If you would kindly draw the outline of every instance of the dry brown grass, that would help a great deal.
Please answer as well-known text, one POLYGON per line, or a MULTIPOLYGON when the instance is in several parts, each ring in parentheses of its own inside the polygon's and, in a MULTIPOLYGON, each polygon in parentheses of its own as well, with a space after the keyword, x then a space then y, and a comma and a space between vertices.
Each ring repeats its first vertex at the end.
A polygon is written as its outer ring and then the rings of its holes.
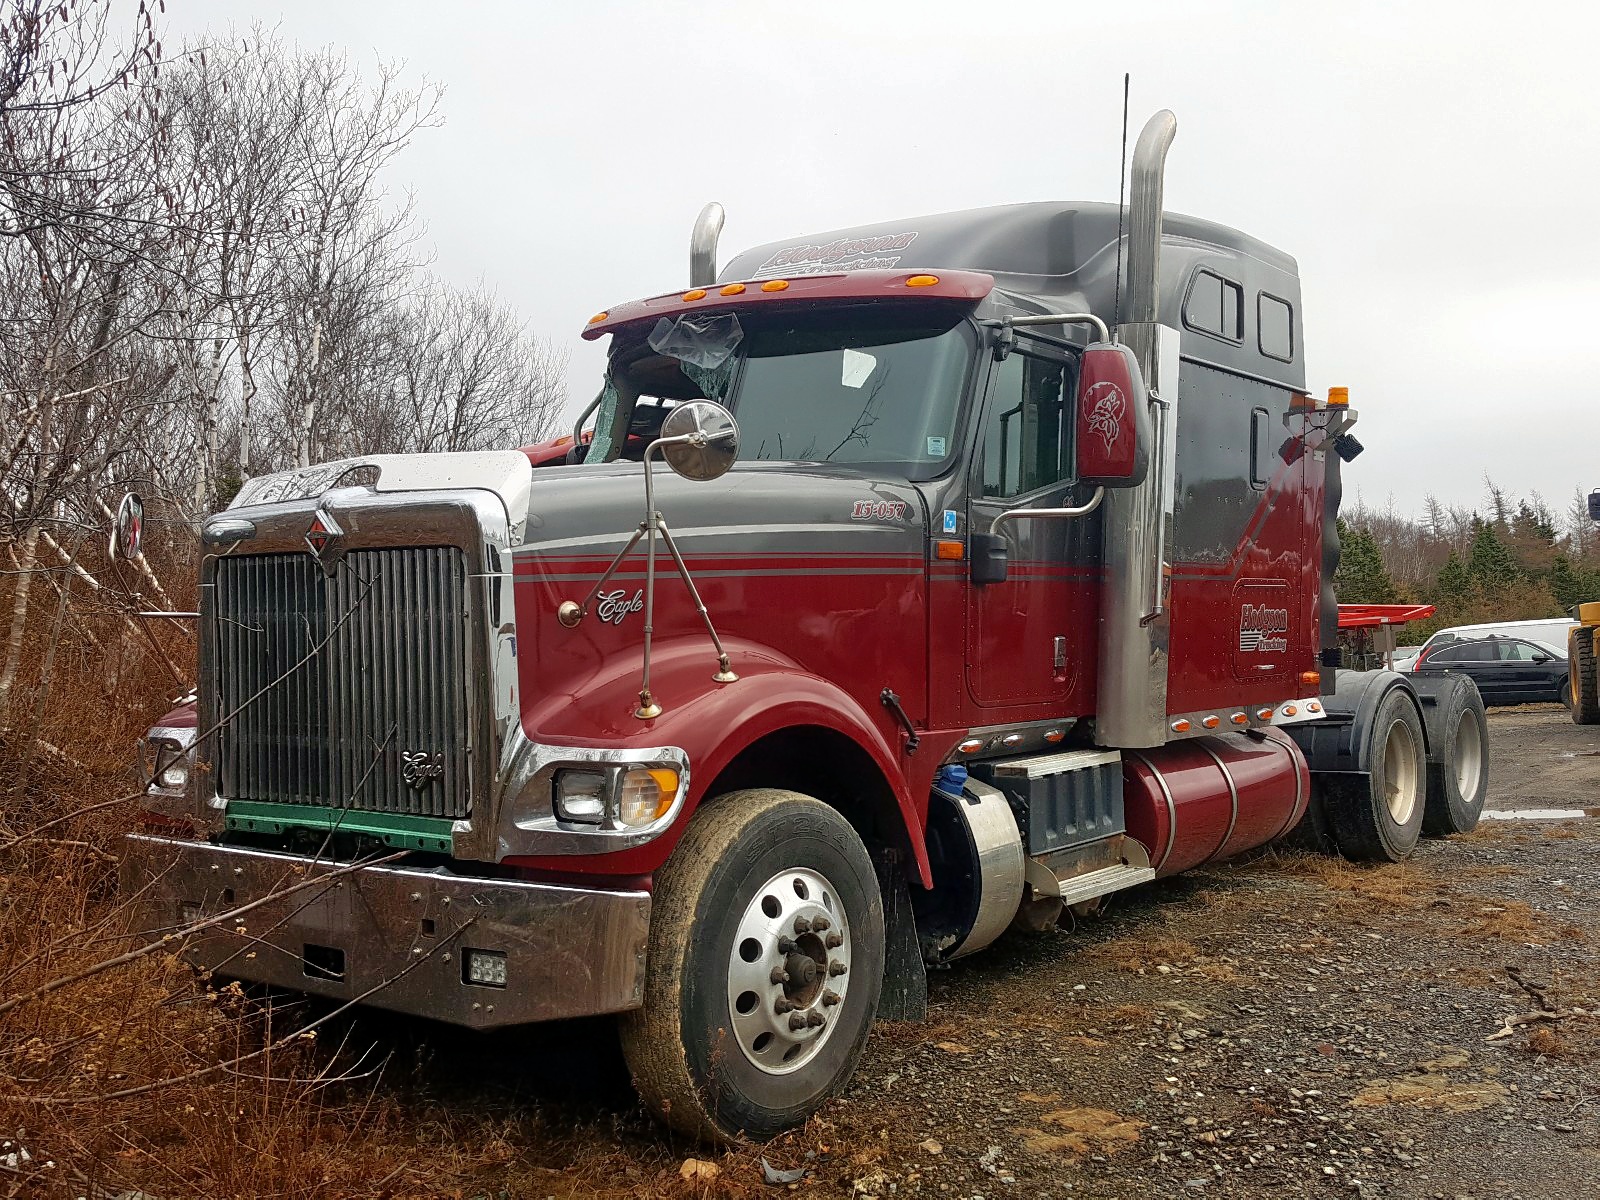
POLYGON ((1334 907, 1347 913, 1371 910, 1414 909, 1441 894, 1440 880, 1433 873, 1413 862, 1377 865, 1349 863, 1341 859, 1309 853, 1282 855, 1271 866, 1274 871, 1312 880, 1334 894, 1334 907))

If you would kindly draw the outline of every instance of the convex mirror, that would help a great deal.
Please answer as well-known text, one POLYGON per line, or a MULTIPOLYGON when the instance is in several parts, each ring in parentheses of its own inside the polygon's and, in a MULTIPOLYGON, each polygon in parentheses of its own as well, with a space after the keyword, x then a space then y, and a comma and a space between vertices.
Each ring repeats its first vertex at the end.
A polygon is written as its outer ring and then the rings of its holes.
POLYGON ((142 499, 137 493, 129 492, 122 498, 115 515, 109 541, 109 552, 112 558, 131 560, 137 558, 142 548, 143 506, 142 499))
POLYGON ((658 442, 661 456, 675 473, 687 479, 699 481, 713 480, 724 474, 736 460, 739 442, 738 427, 731 413, 721 405, 709 400, 692 400, 676 406, 663 421, 658 442))

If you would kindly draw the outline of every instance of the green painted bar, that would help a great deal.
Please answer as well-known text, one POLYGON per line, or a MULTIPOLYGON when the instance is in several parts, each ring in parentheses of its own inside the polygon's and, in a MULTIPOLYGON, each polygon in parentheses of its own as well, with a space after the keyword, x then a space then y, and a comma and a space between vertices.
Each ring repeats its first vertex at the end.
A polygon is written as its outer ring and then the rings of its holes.
POLYGON ((422 850, 449 854, 452 848, 452 821, 448 819, 336 809, 270 802, 236 800, 228 802, 224 825, 230 831, 277 834, 296 828, 337 831, 373 837, 394 848, 422 850))

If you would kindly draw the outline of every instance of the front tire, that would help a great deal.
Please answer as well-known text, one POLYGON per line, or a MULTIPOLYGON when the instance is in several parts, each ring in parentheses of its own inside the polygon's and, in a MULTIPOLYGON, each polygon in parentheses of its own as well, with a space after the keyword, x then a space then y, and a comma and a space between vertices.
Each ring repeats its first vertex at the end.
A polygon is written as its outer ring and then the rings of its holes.
POLYGON ((1420 717, 1408 691, 1394 686, 1380 702, 1368 733, 1367 771, 1359 775, 1325 775, 1321 795, 1330 831, 1341 854, 1348 859, 1399 862, 1410 855, 1419 840, 1425 811, 1426 773, 1425 741, 1420 717))
POLYGON ((813 798, 789 791, 763 789, 728 793, 697 813, 666 865, 656 876, 643 1007, 621 1019, 622 1048, 640 1095, 660 1120, 679 1132, 715 1144, 745 1136, 761 1142, 804 1121, 849 1081, 864 1047, 878 1004, 884 964, 884 913, 873 865, 859 837, 839 813, 813 798))

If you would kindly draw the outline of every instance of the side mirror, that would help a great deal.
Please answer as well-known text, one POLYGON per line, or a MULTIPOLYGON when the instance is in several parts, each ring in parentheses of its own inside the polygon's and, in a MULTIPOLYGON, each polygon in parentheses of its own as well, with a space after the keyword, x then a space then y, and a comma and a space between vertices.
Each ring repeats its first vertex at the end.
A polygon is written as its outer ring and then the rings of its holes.
POLYGON ((671 410, 663 421, 658 439, 653 445, 659 446, 661 456, 675 473, 684 478, 699 481, 714 480, 726 472, 736 459, 739 443, 738 425, 729 411, 721 405, 709 400, 694 400, 679 405, 671 410))
POLYGON ((1551 660, 1550 656, 1542 654, 1536 654, 1532 656, 1531 661, 1536 664, 1543 664, 1547 663, 1551 660))
POLYGON ((109 541, 108 551, 111 557, 132 560, 140 555, 142 544, 143 507, 141 496, 130 491, 122 498, 115 515, 109 541))
POLYGON ((1075 452, 1078 481, 1110 488, 1134 487, 1143 482, 1148 468, 1151 427, 1147 392, 1134 353, 1125 345, 1095 342, 1086 349, 1081 358, 1076 408, 1075 452))

